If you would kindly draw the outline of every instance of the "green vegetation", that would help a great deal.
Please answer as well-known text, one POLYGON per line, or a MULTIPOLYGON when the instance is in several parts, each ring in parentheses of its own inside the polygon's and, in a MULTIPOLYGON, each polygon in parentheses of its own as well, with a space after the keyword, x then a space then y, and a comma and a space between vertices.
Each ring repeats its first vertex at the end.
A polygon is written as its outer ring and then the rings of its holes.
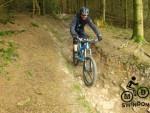
POLYGON ((0 31, 0 36, 2 36, 11 35, 15 33, 15 31, 9 30, 7 31, 0 31))
MULTIPOLYGON (((24 12, 28 12, 32 11, 32 16, 37 15, 41 15, 50 14, 61 19, 70 19, 64 17, 68 17, 63 15, 70 14, 75 14, 81 7, 85 5, 90 8, 90 15, 93 19, 100 20, 96 22, 97 26, 101 28, 107 25, 108 22, 109 26, 111 24, 116 26, 116 25, 127 29, 128 28, 133 28, 133 37, 134 41, 139 43, 144 41, 144 37, 148 42, 149 40, 148 36, 150 22, 148 21, 150 17, 150 1, 148 0, 140 1, 142 0, 135 0, 128 2, 127 0, 123 1, 116 1, 96 0, 91 1, 89 0, 29 0, 20 2, 19 0, 11 1, 7 3, 7 1, 3 0, 0 3, 2 4, 6 2, 6 6, 8 7, 0 7, 0 22, 5 24, 9 22, 14 24, 14 16, 13 12, 20 12, 20 11, 24 12), (146 36, 143 32, 143 31, 145 31, 146 36), (118 6, 117 8, 113 6, 118 6)), ((30 23, 35 27, 40 27, 35 23, 30 23)))
POLYGON ((31 25, 34 27, 39 27, 39 25, 35 22, 31 22, 31 25))
POLYGON ((53 14, 60 13, 60 9, 61 10, 59 6, 58 0, 51 0, 49 1, 45 1, 49 4, 52 4, 48 6, 47 6, 49 11, 53 14))
POLYGON ((12 17, 8 17, 4 19, 0 19, 0 23, 5 24, 9 23, 14 24, 14 20, 12 19, 10 18, 12 17))
POLYGON ((73 85, 73 89, 78 95, 77 101, 80 103, 78 104, 80 104, 86 109, 87 113, 91 113, 92 111, 91 107, 92 105, 87 101, 85 97, 82 93, 82 89, 80 84, 77 83, 73 85))
POLYGON ((144 37, 142 36, 137 36, 132 38, 134 39, 133 40, 138 43, 144 43, 145 41, 144 37))
POLYGON ((81 91, 81 86, 79 84, 75 84, 74 83, 73 88, 76 92, 81 93, 82 89, 81 91))
POLYGON ((17 51, 16 51, 18 46, 17 45, 14 41, 5 41, 2 39, 0 39, 0 73, 4 72, 5 71, 5 67, 13 61, 15 61, 18 57, 17 51))
POLYGON ((0 37, 6 36, 10 36, 14 34, 18 34, 26 31, 23 29, 21 30, 12 30, 0 31, 0 37))
POLYGON ((144 42, 145 38, 144 40, 144 26, 143 21, 144 23, 143 16, 143 1, 141 0, 133 0, 133 13, 134 11, 133 15, 134 25, 133 30, 133 34, 132 38, 135 42, 139 43, 144 42))
POLYGON ((92 112, 91 105, 85 98, 84 96, 80 96, 78 99, 79 103, 87 110, 87 113, 91 113, 92 112))

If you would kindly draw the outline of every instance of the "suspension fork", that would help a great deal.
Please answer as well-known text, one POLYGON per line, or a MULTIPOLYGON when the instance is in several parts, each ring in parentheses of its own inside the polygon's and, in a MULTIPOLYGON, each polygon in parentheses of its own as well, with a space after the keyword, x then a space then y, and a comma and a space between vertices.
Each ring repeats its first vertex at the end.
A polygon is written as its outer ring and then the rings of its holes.
POLYGON ((85 49, 84 52, 84 60, 87 60, 85 58, 88 56, 92 56, 92 52, 91 49, 85 49), (89 54, 88 55, 88 53, 89 53, 89 54))
MULTIPOLYGON (((88 66, 89 64, 86 63, 86 58, 87 56, 90 57, 92 56, 92 52, 91 49, 85 49, 84 52, 84 65, 87 70, 87 64, 88 66), (88 53, 89 51, 89 55, 88 53)), ((88 71, 90 69, 91 71, 92 63, 93 62, 90 62, 90 68, 88 68, 88 71)))

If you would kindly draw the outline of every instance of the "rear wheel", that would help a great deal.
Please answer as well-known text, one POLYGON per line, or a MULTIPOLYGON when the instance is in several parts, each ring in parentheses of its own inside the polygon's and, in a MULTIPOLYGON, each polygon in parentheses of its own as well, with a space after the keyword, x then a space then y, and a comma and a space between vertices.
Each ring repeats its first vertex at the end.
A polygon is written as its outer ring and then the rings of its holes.
POLYGON ((97 78, 97 68, 95 60, 91 57, 86 57, 83 65, 83 79, 86 86, 92 86, 95 82, 97 78))

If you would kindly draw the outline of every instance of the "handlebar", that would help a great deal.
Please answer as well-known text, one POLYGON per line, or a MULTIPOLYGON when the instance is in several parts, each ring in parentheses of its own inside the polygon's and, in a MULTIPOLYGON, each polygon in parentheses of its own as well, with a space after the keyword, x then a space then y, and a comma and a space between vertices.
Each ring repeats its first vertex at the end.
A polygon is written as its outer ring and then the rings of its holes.
POLYGON ((97 42, 93 39, 86 39, 78 38, 79 41, 85 43, 90 42, 88 43, 93 43, 97 42))

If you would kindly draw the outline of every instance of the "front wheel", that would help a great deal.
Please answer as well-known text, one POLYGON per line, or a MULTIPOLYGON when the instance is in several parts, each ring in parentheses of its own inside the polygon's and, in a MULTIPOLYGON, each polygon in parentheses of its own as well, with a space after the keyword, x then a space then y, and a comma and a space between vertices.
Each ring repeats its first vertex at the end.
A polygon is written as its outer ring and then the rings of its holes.
POLYGON ((92 86, 95 82, 97 78, 97 68, 95 60, 91 57, 86 57, 83 65, 83 79, 86 86, 92 86))

